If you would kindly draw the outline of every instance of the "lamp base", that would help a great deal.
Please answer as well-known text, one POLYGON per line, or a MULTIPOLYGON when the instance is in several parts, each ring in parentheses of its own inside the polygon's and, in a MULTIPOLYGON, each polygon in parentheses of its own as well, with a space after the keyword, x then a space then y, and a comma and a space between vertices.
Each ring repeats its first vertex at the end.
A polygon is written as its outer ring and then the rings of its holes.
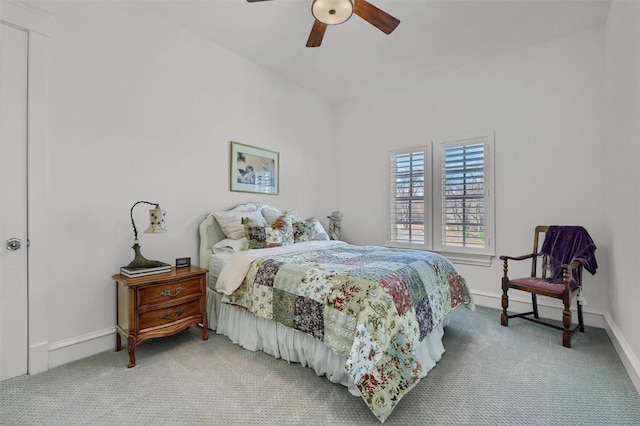
POLYGON ((166 263, 155 260, 148 260, 141 254, 140 250, 140 246, 137 242, 131 247, 134 251, 135 255, 133 260, 125 268, 134 269, 138 269, 160 267, 166 265, 166 263))

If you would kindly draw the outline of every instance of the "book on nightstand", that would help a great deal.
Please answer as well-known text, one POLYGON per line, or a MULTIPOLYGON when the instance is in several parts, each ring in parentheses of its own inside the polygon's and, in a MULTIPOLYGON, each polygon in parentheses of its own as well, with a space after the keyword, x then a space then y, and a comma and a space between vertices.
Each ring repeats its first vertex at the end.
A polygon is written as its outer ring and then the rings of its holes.
POLYGON ((120 274, 130 278, 133 278, 157 274, 169 272, 171 271, 171 265, 166 263, 161 262, 160 266, 156 266, 147 268, 137 268, 121 267, 120 274))

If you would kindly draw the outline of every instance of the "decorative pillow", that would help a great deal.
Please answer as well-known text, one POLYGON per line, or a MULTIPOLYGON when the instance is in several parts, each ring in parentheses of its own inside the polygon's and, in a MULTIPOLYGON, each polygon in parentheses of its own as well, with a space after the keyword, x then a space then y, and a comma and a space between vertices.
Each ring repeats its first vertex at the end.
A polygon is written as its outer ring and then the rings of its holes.
POLYGON ((236 252, 243 251, 248 249, 248 241, 246 237, 239 239, 224 239, 212 246, 213 253, 230 252, 236 252))
POLYGON ((233 239, 240 239, 245 237, 245 230, 241 220, 246 217, 256 221, 264 226, 267 225, 262 215, 255 205, 244 205, 238 207, 244 207, 245 209, 252 208, 246 206, 252 206, 254 210, 242 210, 238 211, 235 209, 228 211, 218 211, 213 213, 220 227, 227 237, 233 239))
POLYGON ((290 215, 292 219, 292 221, 297 221, 301 220, 296 210, 294 209, 290 209, 292 210, 286 210, 285 213, 286 214, 290 215))
POLYGON ((270 228, 274 231, 274 237, 278 232, 282 239, 282 244, 278 245, 286 245, 294 243, 294 235, 292 223, 293 219, 291 215, 286 213, 277 218, 270 224, 270 228))
POLYGON ((312 217, 303 221, 299 220, 293 222, 294 234, 294 240, 296 243, 310 241, 329 240, 329 236, 323 226, 316 217, 312 217))
POLYGON ((266 226, 262 225, 261 223, 248 218, 243 218, 242 223, 245 231, 245 235, 248 241, 248 249, 254 249, 265 248, 267 247, 266 238, 266 226))
POLYGON ((247 218, 242 220, 250 249, 277 247, 285 245, 293 244, 293 229, 290 215, 282 215, 275 220, 270 226, 264 226, 257 221, 247 218))

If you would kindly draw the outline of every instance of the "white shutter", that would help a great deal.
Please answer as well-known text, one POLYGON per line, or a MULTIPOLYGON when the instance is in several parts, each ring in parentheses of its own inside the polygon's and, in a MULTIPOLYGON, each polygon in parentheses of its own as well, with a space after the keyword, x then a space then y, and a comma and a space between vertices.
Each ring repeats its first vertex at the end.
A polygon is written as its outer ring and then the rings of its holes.
POLYGON ((490 253, 493 230, 493 203, 492 199, 493 169, 490 153, 492 137, 488 136, 477 137, 441 143, 438 148, 437 158, 439 174, 435 179, 437 197, 433 205, 437 209, 435 230, 438 250, 465 253, 490 253))
POLYGON ((430 185, 427 178, 430 166, 430 158, 428 148, 424 146, 412 149, 391 152, 389 156, 390 178, 390 224, 388 244, 397 246, 410 245, 418 245, 423 248, 428 246, 428 224, 430 219, 429 208, 426 200, 430 193, 430 185))

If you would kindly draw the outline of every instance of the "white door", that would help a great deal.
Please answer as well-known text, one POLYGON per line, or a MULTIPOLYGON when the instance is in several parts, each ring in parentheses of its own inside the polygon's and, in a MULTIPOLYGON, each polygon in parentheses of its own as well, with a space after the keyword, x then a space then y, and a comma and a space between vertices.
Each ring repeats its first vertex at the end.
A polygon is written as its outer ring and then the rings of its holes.
POLYGON ((28 32, 5 24, 0 24, 1 31, 0 42, 0 236, 0 380, 26 374, 28 365, 27 258, 27 111, 28 32))

